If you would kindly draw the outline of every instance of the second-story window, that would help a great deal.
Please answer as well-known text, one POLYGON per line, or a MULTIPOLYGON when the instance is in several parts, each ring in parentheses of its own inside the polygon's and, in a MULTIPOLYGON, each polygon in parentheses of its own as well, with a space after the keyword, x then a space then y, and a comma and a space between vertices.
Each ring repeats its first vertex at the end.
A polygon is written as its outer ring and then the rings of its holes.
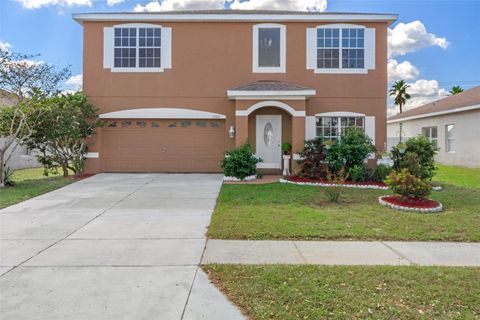
POLYGON ((338 68, 345 69, 364 69, 364 29, 358 28, 346 28, 342 29, 338 28, 317 28, 317 68, 334 69, 338 68))
POLYGON ((167 26, 162 26, 157 24, 143 23, 128 23, 126 24, 120 24, 103 28, 103 67, 112 71, 110 72, 131 72, 135 73, 154 72, 165 72, 165 70, 172 68, 172 28, 167 26))
POLYGON ((260 24, 254 26, 253 32, 253 72, 274 73, 281 73, 285 72, 286 44, 286 31, 285 26, 276 24, 260 24))
POLYGON ((161 28, 139 28, 139 68, 160 68, 161 64, 161 28))
POLYGON ((114 68, 136 68, 136 53, 137 39, 136 28, 115 28, 114 51, 114 68))

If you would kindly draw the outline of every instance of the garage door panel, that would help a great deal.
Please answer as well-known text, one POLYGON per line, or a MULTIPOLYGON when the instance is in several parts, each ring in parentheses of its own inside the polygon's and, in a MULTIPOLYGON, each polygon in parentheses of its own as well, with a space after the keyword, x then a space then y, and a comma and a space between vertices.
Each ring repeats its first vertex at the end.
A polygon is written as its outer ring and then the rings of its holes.
POLYGON ((102 171, 109 172, 221 172, 220 164, 225 148, 225 128, 223 120, 188 121, 180 120, 148 120, 143 121, 125 120, 109 120, 103 131, 102 138, 102 150, 101 155, 102 171))

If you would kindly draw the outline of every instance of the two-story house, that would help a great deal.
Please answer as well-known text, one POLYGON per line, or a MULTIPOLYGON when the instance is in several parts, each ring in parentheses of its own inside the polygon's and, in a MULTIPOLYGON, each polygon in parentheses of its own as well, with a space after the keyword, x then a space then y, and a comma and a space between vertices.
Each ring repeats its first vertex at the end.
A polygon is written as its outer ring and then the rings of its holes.
POLYGON ((83 26, 84 38, 83 87, 91 102, 100 109, 100 117, 107 123, 91 141, 87 164, 88 172, 221 172, 220 163, 225 151, 249 141, 262 161, 260 168, 278 170, 282 167, 281 143, 290 142, 295 153, 302 149, 304 140, 322 136, 326 139, 337 140, 345 129, 352 126, 362 128, 374 141, 378 150, 384 149, 386 139, 387 27, 396 20, 397 15, 385 14, 213 10, 146 13, 96 13, 74 14, 74 19, 83 26))

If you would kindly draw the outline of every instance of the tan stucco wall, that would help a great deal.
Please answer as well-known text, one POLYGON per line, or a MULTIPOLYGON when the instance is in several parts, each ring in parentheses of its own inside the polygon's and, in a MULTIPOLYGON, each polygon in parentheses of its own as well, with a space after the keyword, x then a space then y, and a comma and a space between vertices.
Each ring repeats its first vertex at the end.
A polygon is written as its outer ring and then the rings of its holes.
MULTIPOLYGON (((367 23, 362 25, 371 28, 376 28, 376 70, 369 70, 368 74, 334 75, 318 74, 306 69, 306 29, 320 25, 319 23, 291 22, 283 24, 287 27, 286 73, 280 74, 252 73, 252 32, 254 23, 246 22, 153 22, 172 29, 172 69, 167 69, 161 73, 113 73, 108 69, 103 69, 103 28, 122 23, 102 22, 84 22, 84 48, 83 89, 89 97, 91 103, 98 107, 102 113, 126 109, 160 107, 198 109, 226 115, 226 130, 232 126, 236 126, 237 138, 230 140, 225 132, 225 145, 227 149, 233 148, 237 139, 244 141, 247 133, 242 131, 242 126, 248 127, 248 123, 239 123, 235 118, 235 102, 227 99, 226 90, 258 80, 278 80, 301 85, 315 89, 318 94, 306 101, 287 101, 295 110, 306 110, 307 115, 332 111, 346 111, 357 112, 376 117, 376 144, 378 149, 383 149, 386 133, 387 40, 387 23, 367 23)), ((304 140, 305 126, 302 119, 295 119, 297 129, 293 135, 294 145, 304 140)), ((95 152, 100 151, 101 143, 97 141, 95 146, 91 146, 90 151, 95 152)), ((99 167, 92 163, 89 168, 99 167)))
MULTIPOLYGON (((403 133, 405 137, 411 137, 420 135, 423 127, 437 126, 438 134, 438 145, 439 149, 436 159, 439 163, 447 165, 454 165, 470 167, 480 167, 480 110, 472 111, 407 121, 403 121, 403 133), (446 152, 445 132, 445 125, 454 124, 455 128, 456 149, 455 153, 450 153, 446 152)), ((388 139, 390 147, 398 141, 399 129, 399 123, 388 124, 388 139)))

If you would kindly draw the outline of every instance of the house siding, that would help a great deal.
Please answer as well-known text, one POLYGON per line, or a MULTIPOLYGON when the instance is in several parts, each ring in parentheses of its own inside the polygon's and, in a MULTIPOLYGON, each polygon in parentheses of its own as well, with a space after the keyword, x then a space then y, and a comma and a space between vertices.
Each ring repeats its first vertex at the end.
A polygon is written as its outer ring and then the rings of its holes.
MULTIPOLYGON (((480 109, 474 111, 457 113, 418 119, 413 120, 403 121, 403 127, 402 131, 405 138, 417 136, 422 133, 422 127, 428 127, 437 126, 438 132, 438 145, 439 149, 436 159, 439 163, 446 165, 452 165, 470 167, 480 167, 480 143, 478 139, 480 136, 480 109), (455 153, 450 153, 446 152, 446 137, 445 126, 450 124, 455 124, 455 129, 454 137, 456 141, 455 153)), ((389 149, 397 143, 398 143, 399 123, 388 123, 388 145, 389 149)))

